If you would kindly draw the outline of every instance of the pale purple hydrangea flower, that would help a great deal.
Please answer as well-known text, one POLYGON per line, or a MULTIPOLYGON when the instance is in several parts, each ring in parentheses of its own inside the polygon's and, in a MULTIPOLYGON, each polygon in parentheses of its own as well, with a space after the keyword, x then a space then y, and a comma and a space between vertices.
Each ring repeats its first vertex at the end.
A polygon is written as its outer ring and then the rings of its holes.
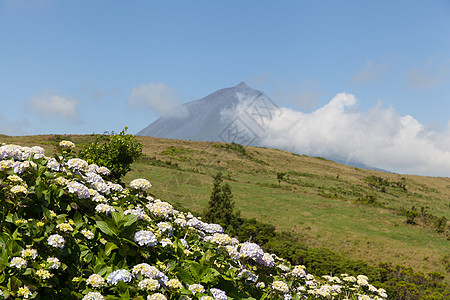
POLYGON ((263 258, 264 254, 263 250, 256 244, 254 243, 248 242, 246 242, 241 245, 240 252, 241 256, 248 257, 256 261, 260 260, 263 258))
POLYGON ((137 232, 136 231, 134 238, 135 242, 136 242, 141 246, 154 246, 157 244, 157 240, 153 232, 146 230, 142 230, 137 232))
POLYGON ((91 197, 90 196, 89 189, 85 186, 82 184, 75 181, 72 181, 67 184, 67 187, 69 191, 69 193, 76 193, 79 199, 83 199, 91 197))
POLYGON ((110 284, 116 285, 118 282, 118 281, 129 282, 132 280, 132 274, 128 271, 124 269, 119 269, 121 270, 117 270, 111 273, 107 276, 107 282, 110 284))
POLYGON ((217 288, 211 288, 210 291, 213 296, 215 300, 227 300, 227 296, 225 292, 224 291, 217 288))

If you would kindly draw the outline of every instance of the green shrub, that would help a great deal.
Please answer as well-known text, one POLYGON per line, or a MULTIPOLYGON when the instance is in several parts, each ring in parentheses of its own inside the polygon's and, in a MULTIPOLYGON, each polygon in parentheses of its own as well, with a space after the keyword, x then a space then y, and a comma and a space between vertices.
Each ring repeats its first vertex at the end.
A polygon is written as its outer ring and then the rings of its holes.
POLYGON ((120 178, 130 171, 130 165, 142 155, 142 145, 132 134, 126 134, 127 128, 126 126, 119 134, 105 135, 107 134, 100 135, 96 135, 95 141, 84 146, 82 150, 80 151, 79 156, 84 159, 89 163, 107 167, 111 173, 109 176, 111 180, 118 182, 120 178))

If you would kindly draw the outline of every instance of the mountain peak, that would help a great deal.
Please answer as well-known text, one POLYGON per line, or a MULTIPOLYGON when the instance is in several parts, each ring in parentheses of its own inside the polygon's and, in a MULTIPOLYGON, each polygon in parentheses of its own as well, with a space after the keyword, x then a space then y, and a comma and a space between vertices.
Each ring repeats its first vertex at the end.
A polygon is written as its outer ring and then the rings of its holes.
POLYGON ((242 81, 234 88, 249 88, 249 86, 243 81, 242 81))

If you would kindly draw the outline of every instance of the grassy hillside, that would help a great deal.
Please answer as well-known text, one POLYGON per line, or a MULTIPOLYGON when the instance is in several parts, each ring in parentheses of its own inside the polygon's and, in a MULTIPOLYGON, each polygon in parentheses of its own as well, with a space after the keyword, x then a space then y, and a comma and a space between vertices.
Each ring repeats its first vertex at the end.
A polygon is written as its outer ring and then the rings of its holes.
MULTIPOLYGON (((125 177, 125 181, 140 177, 149 179, 153 185, 153 193, 165 201, 180 204, 193 211, 201 212, 206 206, 212 187, 212 175, 220 170, 228 179, 233 193, 237 208, 244 217, 253 217, 262 222, 273 224, 280 230, 294 232, 309 246, 325 247, 352 258, 374 263, 385 261, 412 267, 427 273, 437 271, 445 274, 447 283, 450 277, 446 269, 445 255, 449 253, 450 245, 447 221, 450 217, 450 178, 441 178, 394 174, 354 168, 320 158, 308 157, 274 149, 247 147, 231 144, 172 140, 147 137, 137 137, 142 142, 144 157, 132 166, 132 171, 125 177)), ((9 137, 1 136, 0 141, 25 145, 40 145, 49 150, 58 137, 52 136, 9 137)), ((78 145, 90 140, 91 136, 62 136, 63 139, 70 139, 78 145)))

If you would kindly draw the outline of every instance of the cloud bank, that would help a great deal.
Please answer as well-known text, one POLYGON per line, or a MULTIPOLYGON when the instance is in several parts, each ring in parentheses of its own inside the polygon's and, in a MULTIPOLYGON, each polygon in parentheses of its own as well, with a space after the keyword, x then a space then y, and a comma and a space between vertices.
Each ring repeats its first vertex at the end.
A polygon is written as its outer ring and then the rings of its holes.
POLYGON ((391 108, 382 108, 381 102, 366 112, 362 112, 358 109, 356 97, 345 92, 337 95, 326 105, 310 113, 305 113, 286 108, 279 108, 278 113, 274 114, 264 122, 264 126, 252 126, 255 122, 255 117, 248 113, 250 105, 255 105, 258 101, 247 99, 241 102, 234 111, 223 111, 222 116, 224 121, 230 120, 237 117, 253 129, 258 136, 257 143, 261 146, 277 148, 286 150, 301 154, 353 161, 399 173, 435 176, 450 176, 450 124, 444 131, 437 131, 422 124, 409 115, 400 116, 391 108))
POLYGON ((178 94, 176 90, 168 87, 165 83, 157 82, 149 82, 151 83, 144 84, 138 87, 133 88, 127 102, 130 107, 134 109, 141 108, 145 108, 150 109, 156 112, 161 116, 180 117, 184 117, 188 115, 187 109, 183 106, 182 106, 178 100, 178 94))
POLYGON ((80 122, 80 116, 77 109, 80 102, 76 99, 66 98, 54 92, 43 92, 45 93, 35 95, 28 100, 26 104, 28 110, 42 119, 49 120, 57 118, 62 118, 69 121, 80 122))

